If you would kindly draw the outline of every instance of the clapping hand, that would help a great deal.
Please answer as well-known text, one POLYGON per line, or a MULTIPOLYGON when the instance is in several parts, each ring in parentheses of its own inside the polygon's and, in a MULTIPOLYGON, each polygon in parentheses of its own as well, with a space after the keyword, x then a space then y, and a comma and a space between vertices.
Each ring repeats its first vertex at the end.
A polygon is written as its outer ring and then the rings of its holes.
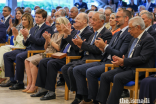
POLYGON ((66 37, 71 34, 72 29, 71 28, 71 24, 69 22, 68 25, 66 25, 62 24, 61 26, 62 30, 64 33, 64 38, 68 38, 66 37))
POLYGON ((85 38, 84 41, 78 36, 76 37, 78 38, 72 39, 73 43, 79 47, 81 50, 82 43, 87 40, 85 38))
POLYGON ((13 26, 12 19, 10 17, 9 21, 9 25, 11 29, 13 26))
POLYGON ((103 52, 104 52, 104 48, 105 48, 107 44, 107 39, 104 43, 103 39, 99 38, 98 39, 97 41, 96 39, 94 44, 103 52))
POLYGON ((123 66, 124 64, 124 57, 125 59, 124 54, 122 58, 119 57, 114 55, 112 58, 114 60, 110 62, 113 62, 111 63, 117 66, 123 66))
POLYGON ((14 38, 15 40, 18 34, 18 30, 14 27, 12 27, 12 31, 14 38))
POLYGON ((50 42, 51 34, 46 31, 41 35, 49 42, 50 42))
POLYGON ((28 39, 27 38, 29 34, 29 33, 28 29, 24 28, 26 29, 21 29, 20 31, 22 34, 24 38, 24 39, 28 39))

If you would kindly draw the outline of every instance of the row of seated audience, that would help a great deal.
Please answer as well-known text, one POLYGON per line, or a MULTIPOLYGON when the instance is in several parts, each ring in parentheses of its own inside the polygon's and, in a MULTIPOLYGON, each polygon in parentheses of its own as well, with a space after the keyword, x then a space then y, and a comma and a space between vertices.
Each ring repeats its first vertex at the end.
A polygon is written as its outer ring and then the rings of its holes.
MULTIPOLYGON (((123 88, 125 84, 135 79, 135 68, 154 68, 156 47, 156 31, 153 27, 153 14, 146 10, 142 10, 139 14, 141 16, 131 17, 133 16, 131 11, 121 8, 115 13, 109 8, 105 8, 105 10, 100 11, 91 11, 87 14, 83 12, 78 13, 78 7, 72 7, 68 16, 66 19, 67 14, 65 9, 61 8, 57 10, 52 10, 51 16, 47 16, 47 12, 42 9, 36 9, 34 21, 35 25, 33 28, 33 18, 30 13, 23 13, 21 9, 16 10, 15 20, 13 22, 10 16, 11 8, 5 5, 2 12, 8 12, 8 15, 2 15, 6 18, 2 18, 1 24, 7 26, 7 32, 12 31, 14 46, 19 49, 12 51, 10 46, 0 46, 0 64, 1 70, 5 73, 5 77, 9 77, 10 79, 7 83, 1 84, 1 87, 9 87, 10 90, 16 90, 23 89, 22 92, 33 93, 40 87, 37 93, 30 95, 32 97, 41 97, 40 100, 48 100, 56 98, 55 87, 57 72, 61 69, 64 78, 69 90, 76 91, 75 98, 71 104, 111 104, 119 104, 119 100, 123 93, 124 92, 128 91, 123 88), (67 53, 68 56, 81 56, 80 60, 73 60, 66 65, 66 58, 61 59, 53 58, 44 58, 43 55, 49 53, 55 53, 58 52, 67 53), (41 54, 36 54, 27 58, 27 50, 43 50, 45 49, 45 52, 41 54), (111 63, 121 67, 105 72, 105 64, 109 64, 111 63), (24 89, 24 69, 26 69, 26 73, 28 78, 28 86, 24 89), (100 62, 84 63, 89 59, 100 60, 100 62), (114 83, 111 93, 109 95, 110 87, 110 82, 114 83), (16 70, 14 74, 14 62, 16 62, 16 70), (101 78, 99 87, 98 83, 98 78, 101 78)), ((154 88, 155 85, 150 84, 154 82, 154 75, 144 79, 145 73, 140 73, 138 78, 142 79, 139 99, 150 98, 151 104, 152 104, 156 97, 154 93, 153 89, 147 90, 149 87, 154 88), (153 81, 148 82, 151 78, 153 81), (146 83, 150 83, 147 86, 146 83)), ((4 75, 0 80, 0 82, 5 81, 4 75)))

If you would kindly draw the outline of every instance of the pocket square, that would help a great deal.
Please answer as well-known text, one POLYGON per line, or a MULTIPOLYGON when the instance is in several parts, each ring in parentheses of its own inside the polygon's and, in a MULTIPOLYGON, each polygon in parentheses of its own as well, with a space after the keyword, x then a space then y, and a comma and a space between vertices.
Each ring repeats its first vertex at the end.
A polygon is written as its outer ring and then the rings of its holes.
POLYGON ((137 43, 136 47, 140 47, 142 45, 138 44, 137 43))

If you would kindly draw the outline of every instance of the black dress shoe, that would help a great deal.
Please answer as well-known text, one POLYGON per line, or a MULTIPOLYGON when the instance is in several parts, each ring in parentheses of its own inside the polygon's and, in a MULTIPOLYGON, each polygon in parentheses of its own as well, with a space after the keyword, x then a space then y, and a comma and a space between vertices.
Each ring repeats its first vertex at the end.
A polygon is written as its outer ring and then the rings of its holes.
POLYGON ((128 90, 123 90, 121 97, 122 98, 130 97, 130 95, 128 90))
POLYGON ((1 87, 7 87, 12 86, 18 82, 11 82, 9 79, 6 83, 2 84, 1 83, 1 87))
POLYGON ((41 100, 45 100, 56 99, 56 97, 55 93, 52 95, 51 96, 48 92, 46 95, 39 99, 41 100))
POLYGON ((70 104, 78 104, 82 101, 80 99, 76 98, 75 98, 73 102, 70 104))
POLYGON ((24 89, 24 82, 23 84, 17 83, 12 86, 8 88, 11 90, 15 90, 24 89))
POLYGON ((60 86, 65 85, 65 81, 57 81, 57 86, 60 86))
POLYGON ((42 92, 40 94, 39 90, 38 92, 29 96, 34 97, 39 97, 43 95, 46 95, 48 91, 42 92))

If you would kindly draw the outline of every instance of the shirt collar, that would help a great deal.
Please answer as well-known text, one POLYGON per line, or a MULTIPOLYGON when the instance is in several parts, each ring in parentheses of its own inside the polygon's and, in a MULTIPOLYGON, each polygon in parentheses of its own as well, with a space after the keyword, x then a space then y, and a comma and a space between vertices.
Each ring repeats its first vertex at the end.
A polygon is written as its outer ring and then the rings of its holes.
POLYGON ((7 17, 3 17, 5 18, 5 21, 11 16, 9 15, 7 17))
POLYGON ((145 30, 137 37, 138 39, 139 41, 140 39, 145 31, 145 30))
POLYGON ((97 30, 98 34, 101 32, 104 27, 104 25, 99 29, 97 30))
POLYGON ((43 23, 39 25, 37 23, 37 27, 38 25, 40 29, 41 27, 45 22, 43 22, 43 23))
POLYGON ((149 26, 144 30, 148 31, 148 30, 151 26, 152 25, 149 26))
POLYGON ((129 27, 127 26, 122 29, 120 30, 123 32, 129 27))

